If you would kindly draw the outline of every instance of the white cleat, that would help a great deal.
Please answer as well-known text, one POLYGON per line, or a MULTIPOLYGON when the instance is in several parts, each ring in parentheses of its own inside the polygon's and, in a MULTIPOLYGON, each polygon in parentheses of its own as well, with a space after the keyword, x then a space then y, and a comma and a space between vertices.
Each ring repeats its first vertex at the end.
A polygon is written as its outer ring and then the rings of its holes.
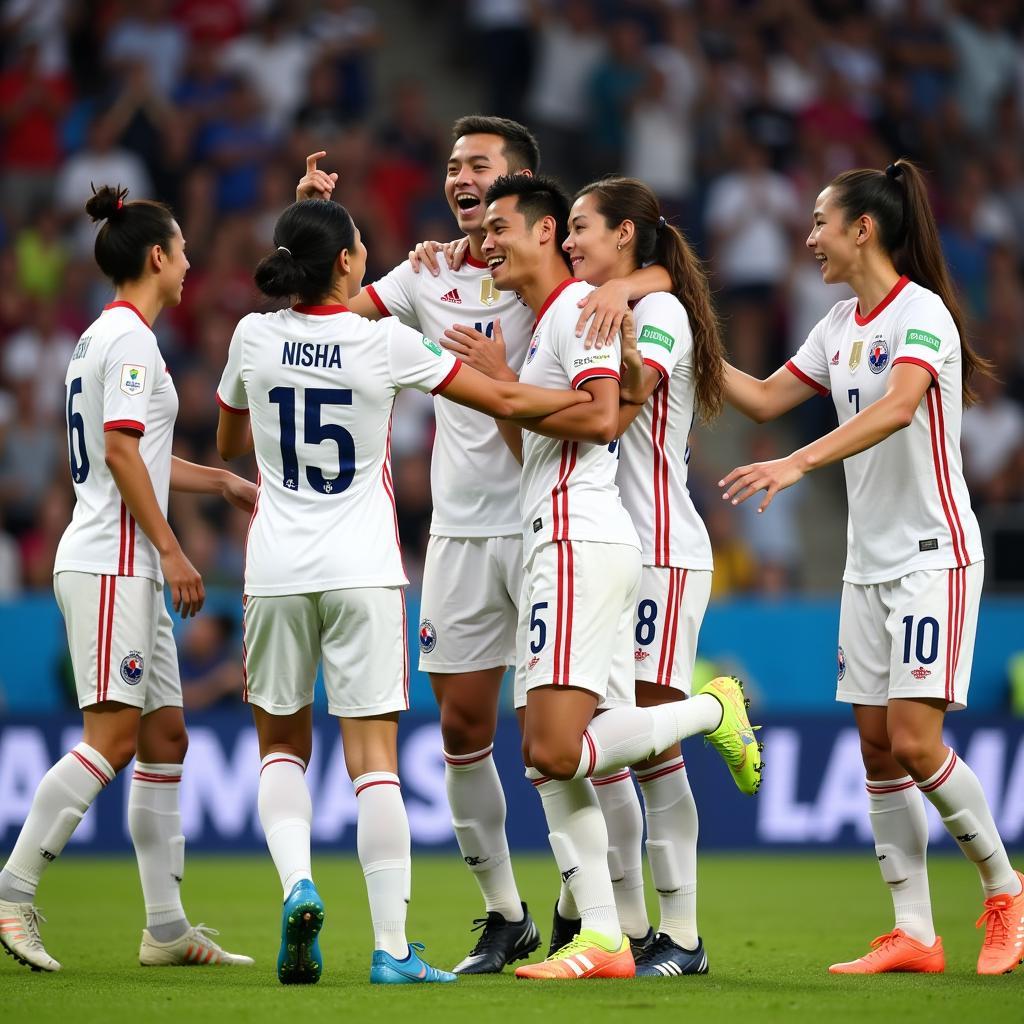
POLYGON ((55 972, 61 970, 61 964, 47 953, 42 943, 38 926, 40 920, 45 920, 32 903, 17 903, 0 901, 0 943, 7 954, 17 962, 35 971, 55 972))
POLYGON ((139 958, 141 966, 203 966, 208 965, 249 966, 255 964, 252 957, 225 951, 211 938, 219 932, 200 923, 192 927, 179 938, 166 943, 155 941, 148 930, 144 929, 139 958))

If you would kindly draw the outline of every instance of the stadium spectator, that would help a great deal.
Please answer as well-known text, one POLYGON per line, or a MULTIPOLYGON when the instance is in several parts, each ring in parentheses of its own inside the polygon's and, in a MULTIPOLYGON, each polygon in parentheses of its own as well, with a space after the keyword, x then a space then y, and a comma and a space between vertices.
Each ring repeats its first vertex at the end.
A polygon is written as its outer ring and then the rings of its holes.
POLYGON ((105 57, 115 68, 143 63, 149 68, 155 88, 165 97, 171 97, 177 85, 186 54, 186 35, 180 22, 171 18, 169 0, 135 0, 127 7, 128 15, 114 24, 107 38, 105 57))
POLYGON ((243 665, 236 641, 238 625, 234 618, 223 614, 206 614, 190 621, 179 646, 179 661, 184 707, 187 711, 221 707, 240 706, 243 687, 243 665))

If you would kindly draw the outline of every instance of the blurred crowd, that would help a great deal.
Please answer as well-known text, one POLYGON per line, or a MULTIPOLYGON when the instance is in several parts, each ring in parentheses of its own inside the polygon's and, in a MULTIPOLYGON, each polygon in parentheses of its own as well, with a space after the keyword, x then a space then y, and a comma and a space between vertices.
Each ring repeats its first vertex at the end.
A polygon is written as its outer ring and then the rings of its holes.
MULTIPOLYGON (((440 190, 450 134, 431 111, 430 90, 480 95, 482 111, 523 119, 541 139, 544 168, 572 186, 615 170, 641 177, 659 190, 665 212, 687 232, 709 266, 732 360, 751 373, 767 374, 787 358, 841 293, 825 286, 803 248, 815 194, 838 171, 856 165, 883 167, 897 156, 912 157, 928 169, 943 240, 978 348, 996 364, 999 380, 980 382, 981 400, 964 418, 963 447, 973 497, 982 514, 1020 510, 1024 487, 1024 9, 1011 0, 446 0, 397 2, 210 0, 6 0, 0 11, 0 596, 48 587, 56 543, 71 513, 62 385, 70 349, 111 293, 92 263, 93 229, 83 212, 91 184, 122 184, 136 197, 169 201, 180 219, 191 263, 182 305, 161 317, 156 331, 181 399, 175 452, 214 465, 215 390, 235 321, 262 304, 251 283, 251 269, 269 246, 275 218, 292 199, 306 153, 325 148, 341 177, 336 197, 354 212, 370 251, 369 280, 396 265, 417 238, 450 238, 454 226, 440 190), (401 11, 422 35, 420 58, 382 89, 377 72, 389 30, 381 9, 401 11)), ((800 488, 779 496, 771 518, 721 513, 714 504, 717 467, 705 469, 695 459, 692 486, 715 538, 718 594, 787 591, 801 584, 800 488)), ((395 418, 394 468, 402 534, 411 573, 422 558, 429 522, 430 402, 410 400, 395 418)), ((171 514, 184 546, 209 585, 239 586, 246 522, 217 502, 174 495, 171 514)), ((220 621, 193 641, 204 700, 217 698, 219 649, 228 638, 220 621)), ((821 432, 835 420, 826 402, 796 420, 801 434, 821 432)), ((784 455, 777 434, 757 433, 748 460, 784 455)))

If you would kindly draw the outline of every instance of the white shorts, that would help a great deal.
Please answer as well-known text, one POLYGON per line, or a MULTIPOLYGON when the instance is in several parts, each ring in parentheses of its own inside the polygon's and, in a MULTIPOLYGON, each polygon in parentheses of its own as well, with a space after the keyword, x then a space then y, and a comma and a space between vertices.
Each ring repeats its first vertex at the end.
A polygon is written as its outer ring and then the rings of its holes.
POLYGON ((245 700, 269 713, 283 716, 293 714, 313 701, 318 664, 322 661, 329 714, 346 718, 365 717, 409 709, 409 681, 404 588, 345 588, 310 594, 275 596, 246 596, 244 612, 245 700))
POLYGON ((581 541, 558 541, 537 547, 526 570, 520 604, 514 698, 516 708, 525 707, 528 690, 541 686, 560 685, 583 688, 598 695, 600 709, 635 704, 635 684, 633 666, 633 622, 641 572, 641 553, 628 545, 581 541))
POLYGON ((634 620, 634 656, 636 680, 660 684, 690 695, 699 632, 709 601, 712 583, 712 572, 707 570, 692 570, 644 565, 634 620))
POLYGON ((423 672, 456 673, 485 670, 515 664, 517 608, 523 577, 521 537, 461 538, 431 536, 427 548, 422 581, 419 668, 423 672))
POLYGON ((894 582, 868 585, 845 583, 842 596, 839 631, 837 700, 848 703, 881 706, 896 698, 933 698, 948 701, 950 710, 966 708, 985 563, 979 561, 964 568, 916 571, 894 582))
POLYGON ((65 623, 80 709, 110 700, 142 709, 144 715, 163 707, 182 707, 182 697, 177 655, 170 616, 166 608, 162 586, 147 578, 92 574, 75 571, 61 571, 54 576, 54 592, 65 623))

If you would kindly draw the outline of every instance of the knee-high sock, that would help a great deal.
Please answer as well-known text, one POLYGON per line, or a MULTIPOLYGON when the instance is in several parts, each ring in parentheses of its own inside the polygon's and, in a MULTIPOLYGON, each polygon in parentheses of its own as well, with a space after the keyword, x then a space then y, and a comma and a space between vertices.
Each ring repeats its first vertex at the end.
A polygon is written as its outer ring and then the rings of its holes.
POLYGON ((524 915, 511 864, 505 829, 506 802, 490 746, 483 750, 465 755, 444 754, 446 787, 454 829, 463 859, 473 874, 484 898, 486 911, 499 913, 508 921, 520 921, 524 915))
POLYGON ((890 891, 894 903, 895 927, 928 946, 935 942, 935 936, 927 871, 928 830, 924 802, 912 778, 907 777, 886 781, 868 780, 869 814, 875 842, 875 851, 881 873, 890 891))
POLYGON ((358 803, 357 850, 366 883, 376 948, 403 959, 409 953, 405 927, 410 888, 411 847, 408 820, 401 794, 398 775, 388 772, 368 772, 352 780, 358 803))
POLYGON ((50 768, 38 786, 29 813, 10 856, 0 876, 0 899, 12 902, 32 902, 41 876, 46 867, 60 854, 84 815, 102 789, 114 778, 115 772, 103 756, 85 743, 80 743, 50 768))
POLYGON ((713 731, 722 721, 722 705, 713 695, 700 693, 684 701, 675 701, 649 708, 633 707, 612 708, 595 717, 584 732, 580 762, 574 778, 603 776, 647 759, 666 750, 688 736, 713 731))
POLYGON ((570 890, 582 921, 581 928, 598 933, 610 948, 617 948, 622 938, 608 866, 608 834, 593 786, 589 780, 562 781, 546 779, 530 767, 526 775, 540 792, 549 829, 549 841, 562 878, 570 890))
POLYGON ((695 949, 699 941, 696 914, 698 815, 687 774, 684 759, 680 757, 636 773, 643 794, 648 832, 647 848, 652 877, 658 894, 660 914, 659 932, 667 934, 679 945, 686 949, 695 949))
POLYGON ((147 928, 157 941, 168 942, 180 937, 189 928, 181 900, 180 890, 184 869, 185 838, 182 834, 179 801, 182 764, 158 764, 137 762, 132 777, 128 806, 128 824, 137 859, 147 915, 147 928))
POLYGON ((636 938, 644 938, 650 927, 644 897, 642 865, 643 817, 637 792, 630 771, 624 769, 611 775, 592 780, 605 821, 608 834, 608 861, 620 926, 627 935, 636 938))
POLYGON ((271 856, 279 874, 285 900, 295 884, 302 879, 312 879, 310 841, 312 814, 311 798, 305 779, 305 762, 294 755, 275 751, 262 759, 258 795, 258 811, 271 856))
POLYGON ((1017 896, 1022 886, 1011 865, 979 781, 971 769, 951 749, 941 768, 930 778, 919 783, 919 788, 940 813, 943 823, 967 858, 976 864, 986 897, 1004 893, 1017 896))

